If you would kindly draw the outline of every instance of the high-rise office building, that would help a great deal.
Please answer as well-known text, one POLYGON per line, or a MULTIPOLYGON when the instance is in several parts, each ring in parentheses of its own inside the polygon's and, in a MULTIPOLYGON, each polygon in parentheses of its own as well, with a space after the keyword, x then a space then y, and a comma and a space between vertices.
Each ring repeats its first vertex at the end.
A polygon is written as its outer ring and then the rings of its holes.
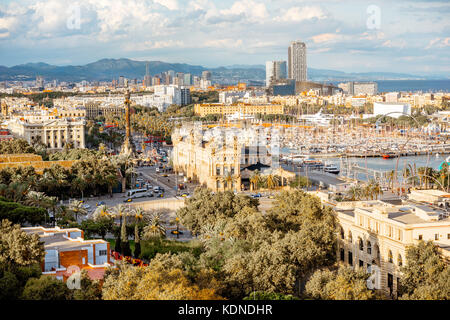
POLYGON ((146 87, 150 87, 152 84, 152 78, 149 71, 149 65, 147 62, 146 67, 146 75, 144 77, 144 86, 146 87))
POLYGON ((118 86, 120 87, 124 87, 125 85, 125 78, 124 76, 120 76, 119 79, 119 80, 118 86))
POLYGON ((209 71, 203 71, 202 74, 202 79, 205 81, 211 81, 211 72, 209 71))
POLYGON ((184 85, 189 86, 193 85, 192 84, 192 75, 189 73, 185 74, 184 75, 184 85))
POLYGON ((44 86, 44 80, 43 76, 37 76, 36 79, 36 87, 41 88, 45 87, 44 86))
POLYGON ((300 41, 293 41, 288 49, 288 78, 297 81, 307 81, 307 69, 306 44, 300 41))
POLYGON ((266 64, 266 86, 269 87, 271 83, 277 80, 284 79, 286 79, 286 61, 267 61, 266 64))
POLYGON ((191 98, 190 89, 185 87, 182 87, 181 90, 181 104, 182 106, 191 104, 191 98))

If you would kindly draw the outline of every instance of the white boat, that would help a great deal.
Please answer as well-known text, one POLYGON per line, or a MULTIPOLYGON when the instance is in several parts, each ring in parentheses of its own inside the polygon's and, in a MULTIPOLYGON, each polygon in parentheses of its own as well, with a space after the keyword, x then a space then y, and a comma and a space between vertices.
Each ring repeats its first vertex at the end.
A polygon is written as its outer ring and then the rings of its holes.
POLYGON ((324 114, 322 114, 322 108, 318 113, 311 115, 304 115, 300 116, 301 121, 302 120, 305 120, 307 123, 314 124, 321 126, 329 126, 331 121, 333 118, 333 116, 324 114))
POLYGON ((324 172, 335 174, 339 174, 340 170, 336 166, 332 164, 329 164, 324 167, 324 172))

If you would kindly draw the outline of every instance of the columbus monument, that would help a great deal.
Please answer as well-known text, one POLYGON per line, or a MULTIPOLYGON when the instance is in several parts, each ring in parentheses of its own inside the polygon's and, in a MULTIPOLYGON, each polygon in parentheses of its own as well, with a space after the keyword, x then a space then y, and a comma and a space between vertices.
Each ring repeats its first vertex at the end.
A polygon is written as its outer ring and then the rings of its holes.
POLYGON ((131 135, 130 114, 130 104, 131 106, 130 93, 128 89, 125 95, 125 102, 124 100, 125 106, 126 134, 120 153, 121 155, 125 155, 133 157, 136 157, 136 152, 134 142, 133 144, 131 135))

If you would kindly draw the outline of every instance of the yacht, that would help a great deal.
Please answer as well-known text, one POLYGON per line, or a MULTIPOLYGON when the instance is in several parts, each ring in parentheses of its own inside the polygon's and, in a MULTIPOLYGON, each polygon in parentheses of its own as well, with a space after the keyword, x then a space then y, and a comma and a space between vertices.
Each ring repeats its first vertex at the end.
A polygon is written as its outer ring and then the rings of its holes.
POLYGON ((339 174, 340 170, 336 166, 332 164, 329 164, 324 167, 324 172, 335 174, 339 174))
POLYGON ((310 115, 304 115, 300 116, 300 120, 305 120, 307 123, 314 124, 321 126, 329 126, 333 117, 333 116, 325 114, 322 114, 322 108, 318 113, 310 115))

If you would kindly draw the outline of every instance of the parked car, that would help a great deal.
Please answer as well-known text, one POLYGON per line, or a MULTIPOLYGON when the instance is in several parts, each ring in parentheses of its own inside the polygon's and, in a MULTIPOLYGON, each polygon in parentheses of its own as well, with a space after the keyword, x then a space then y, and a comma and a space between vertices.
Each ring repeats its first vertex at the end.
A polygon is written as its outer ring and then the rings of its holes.
POLYGON ((261 194, 259 193, 251 195, 252 198, 261 198, 261 194))
POLYGON ((122 202, 124 202, 128 203, 126 202, 132 202, 132 198, 127 198, 122 202))
POLYGON ((185 192, 181 194, 181 197, 188 197, 189 195, 189 193, 185 192))
POLYGON ((98 207, 104 205, 105 205, 107 204, 103 201, 101 201, 97 203, 96 206, 98 207))

